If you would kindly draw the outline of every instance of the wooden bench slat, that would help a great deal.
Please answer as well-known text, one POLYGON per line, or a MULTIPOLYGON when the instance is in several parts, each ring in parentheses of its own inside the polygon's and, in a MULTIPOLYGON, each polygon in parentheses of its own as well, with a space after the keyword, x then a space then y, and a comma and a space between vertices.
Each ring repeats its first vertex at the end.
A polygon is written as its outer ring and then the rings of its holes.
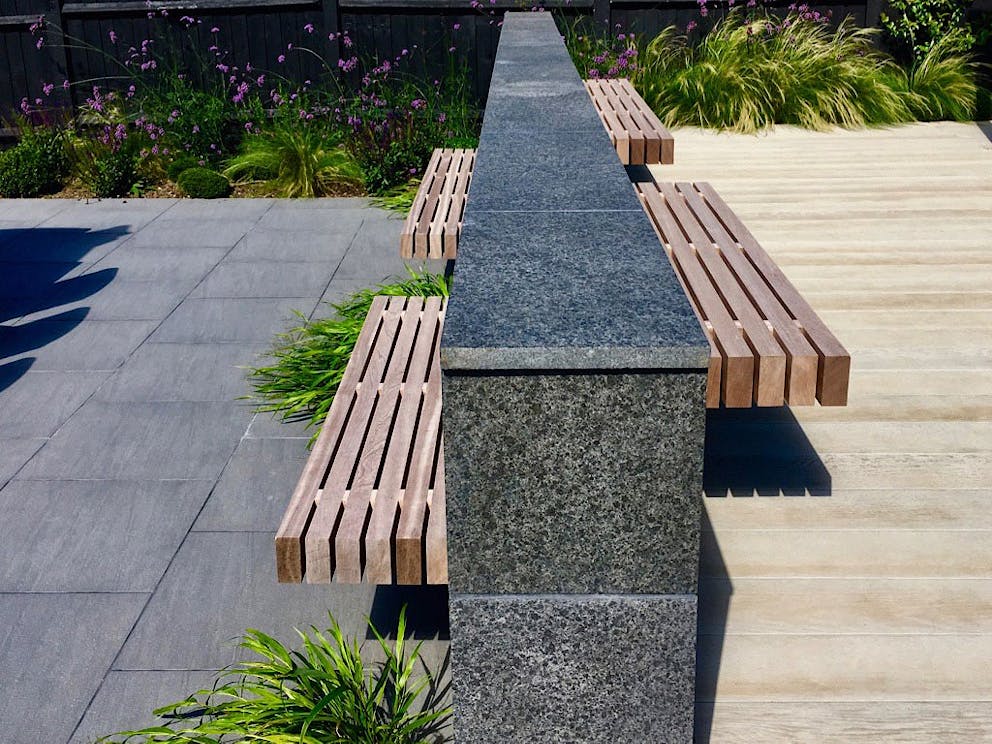
POLYGON ((438 445, 438 461, 434 481, 429 498, 429 519, 426 538, 427 544, 426 549, 427 583, 434 585, 448 584, 447 542, 446 523, 446 505, 445 492, 443 486, 445 478, 443 444, 438 445))
POLYGON ((420 258, 455 259, 466 199, 471 181, 471 171, 474 166, 475 150, 459 148, 440 148, 435 150, 422 179, 413 203, 401 229, 400 246, 401 258, 420 258))
POLYGON ((416 227, 426 206, 427 197, 437 173, 442 153, 441 149, 435 149, 432 154, 407 217, 401 230, 401 257, 408 259, 415 258, 414 251, 416 227))
MULTIPOLYGON (((300 479, 295 489, 276 535, 277 573, 280 582, 302 582, 305 571, 304 535, 315 509, 315 499, 325 477, 323 464, 330 460, 338 445, 342 426, 350 411, 354 397, 346 392, 334 400, 300 479)), ((352 357, 366 359, 378 334, 378 322, 363 324, 352 357)), ((364 369, 358 365, 347 365, 338 390, 348 391, 353 390, 359 381, 364 369)), ((372 303, 369 315, 379 318, 386 304, 387 297, 375 297, 372 303)))
POLYGON ((647 161, 653 163, 670 164, 674 163, 674 138, 657 115, 637 92, 630 81, 624 78, 620 79, 620 86, 624 91, 631 106, 639 112, 647 127, 645 131, 655 132, 656 137, 651 138, 660 145, 660 151, 657 160, 647 161))
POLYGON ((756 310, 705 231, 672 184, 658 184, 657 188, 661 191, 679 224, 693 244, 694 254, 704 266, 713 283, 734 318, 740 322, 747 342, 755 352, 756 364, 754 383, 755 387, 754 399, 758 406, 770 406, 781 405, 784 400, 786 372, 786 357, 785 353, 756 310))
POLYGON ((753 235, 717 193, 710 184, 704 182, 698 185, 699 190, 707 199, 721 220, 744 250, 752 264, 756 266, 784 306, 796 321, 820 356, 817 385, 817 398, 823 406, 843 405, 847 403, 851 361, 849 353, 765 251, 753 235))
MULTIPOLYGON (((365 527, 371 510, 372 496, 397 411, 404 374, 414 348, 419 322, 415 312, 402 314, 395 344, 377 390, 373 415, 364 434, 364 441, 343 503, 342 514, 334 534, 335 572, 340 582, 357 583, 361 581, 363 570, 364 542, 365 527)), ((372 386, 377 380, 367 378, 364 384, 372 386)), ((402 313, 403 307, 396 307, 402 313)))
POLYGON ((785 400, 792 405, 811 405, 815 402, 818 356, 816 352, 796 326, 791 317, 762 277, 749 261, 736 241, 727 231, 693 184, 689 183, 680 183, 675 186, 685 199, 687 204, 719 249, 722 257, 736 276, 741 287, 764 319, 769 323, 773 334, 786 353, 786 377, 785 400))
POLYGON ((749 407, 752 402, 755 364, 754 353, 741 334, 707 274, 700 264, 668 204, 654 184, 637 184, 636 188, 661 239, 666 253, 696 312, 703 324, 711 343, 711 360, 709 368, 707 400, 715 408, 722 399, 727 407, 749 407), (718 375, 713 354, 714 346, 721 359, 718 375))
POLYGON ((417 223, 414 235, 414 249, 415 255, 429 256, 431 247, 431 227, 441 199, 443 194, 443 190, 452 159, 450 149, 443 149, 441 155, 437 170, 432 179, 423 211, 417 223))
POLYGON ((413 320, 413 314, 422 308, 423 314, 419 321, 420 326, 403 387, 388 451, 383 461, 381 479, 364 543, 366 554, 365 576, 370 583, 387 584, 393 582, 392 543, 403 479, 409 468, 410 452, 409 444, 415 435, 415 428, 422 405, 425 382, 433 357, 441 320, 441 298, 433 297, 425 301, 412 297, 406 313, 413 320))
POLYGON ((333 558, 334 554, 333 536, 350 479, 374 410, 374 403, 385 366, 389 359, 400 318, 396 310, 396 298, 389 298, 378 321, 372 324, 379 326, 376 341, 370 351, 368 363, 354 394, 353 409, 340 433, 339 447, 333 453, 316 509, 304 540, 307 565, 306 578, 309 583, 329 583, 334 572, 333 558))
POLYGON ((674 162, 674 138, 636 91, 629 80, 622 78, 585 81, 586 88, 623 164, 628 165, 637 165, 674 162))
POLYGON ((461 153, 459 166, 452 189, 452 201, 444 228, 444 241, 442 254, 436 257, 455 258, 457 251, 457 244, 461 229, 466 200, 471 184, 471 177, 474 165, 476 151, 472 149, 463 149, 461 153))

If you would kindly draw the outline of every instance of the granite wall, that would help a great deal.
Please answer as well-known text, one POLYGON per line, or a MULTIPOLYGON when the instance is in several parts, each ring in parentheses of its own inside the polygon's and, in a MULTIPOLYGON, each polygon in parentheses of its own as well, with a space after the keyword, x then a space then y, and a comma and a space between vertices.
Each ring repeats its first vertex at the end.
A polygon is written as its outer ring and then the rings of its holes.
POLYGON ((584 89, 551 17, 544 13, 508 13, 500 41, 442 341, 445 450, 455 737, 459 744, 519 742, 690 742, 692 737, 697 578, 707 342, 584 89))

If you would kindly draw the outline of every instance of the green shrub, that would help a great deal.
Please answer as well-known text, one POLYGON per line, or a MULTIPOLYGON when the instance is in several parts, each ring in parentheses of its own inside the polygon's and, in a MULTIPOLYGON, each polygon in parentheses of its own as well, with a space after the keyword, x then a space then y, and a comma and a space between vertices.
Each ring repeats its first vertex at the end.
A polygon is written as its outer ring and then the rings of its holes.
POLYGON ((184 700, 154 711, 169 724, 114 735, 100 740, 185 743, 254 742, 281 742, 285 744, 419 744, 437 740, 439 732, 451 712, 441 708, 437 683, 420 658, 421 643, 407 652, 405 609, 400 614, 395 643, 390 643, 369 623, 384 661, 366 667, 358 642, 346 640, 332 616, 328 631, 299 632, 303 649, 292 651, 275 639, 257 630, 248 630, 240 645, 258 658, 237 664, 221 672, 213 689, 200 690, 184 700), (418 665, 424 667, 420 676, 415 675, 418 665))
POLYGON ((647 46, 636 83, 645 99, 668 125, 694 125, 753 133, 780 123, 822 130, 833 126, 856 127, 909 121, 912 117, 905 95, 890 84, 898 70, 895 64, 873 47, 875 31, 857 28, 847 19, 834 29, 794 13, 781 20, 769 15, 742 22, 742 15, 734 11, 718 23, 698 44, 691 44, 669 27, 647 46))
POLYGON ((910 68, 900 79, 905 88, 909 107, 917 120, 928 121, 944 120, 969 121, 973 119, 977 105, 978 89, 976 67, 967 53, 962 53, 960 45, 953 37, 948 36, 938 40, 910 68))
POLYGON ((139 183, 140 177, 138 171, 138 159, 127 147, 116 150, 111 150, 97 157, 94 163, 94 168, 91 185, 95 195, 100 198, 128 197, 139 183))
POLYGON ((421 179, 415 178, 404 184, 394 187, 383 193, 372 197, 370 202, 375 206, 404 215, 409 213, 421 183, 421 179))
POLYGON ((213 199, 227 197, 231 192, 231 185, 227 178, 220 174, 205 168, 197 166, 183 170, 178 179, 177 184, 182 192, 187 196, 192 198, 213 199))
POLYGON ((361 182, 361 171, 357 163, 324 126, 305 122, 284 122, 269 131, 247 137, 243 143, 241 153, 228 161, 223 173, 233 180, 266 180, 280 197, 318 197, 341 187, 356 188, 361 182))
POLYGON ((172 160, 166 168, 166 174, 170 181, 176 182, 184 170, 195 167, 200 167, 200 159, 187 154, 182 154, 172 160))
POLYGON ((62 133, 56 129, 39 129, 25 128, 20 141, 12 148, 0 154, 0 196, 11 198, 29 198, 57 192, 63 187, 65 179, 69 172, 69 161, 62 133))
POLYGON ((368 148, 358 149, 357 154, 364 177, 364 184, 369 193, 379 195, 387 193, 392 189, 405 183, 413 176, 421 176, 435 148, 444 143, 435 132, 412 129, 407 137, 389 142, 384 149, 377 151, 368 148))
POLYGON ((973 0, 888 0, 886 9, 881 15, 881 23, 886 32, 888 45, 907 63, 919 63, 932 47, 950 35, 959 46, 957 51, 964 52, 972 48, 976 40, 967 19, 967 14, 973 0))
POLYGON ((301 315, 302 325, 278 336, 270 355, 274 361, 270 365, 251 369, 250 373, 259 410, 279 413, 284 420, 308 418, 310 426, 320 427, 325 419, 346 367, 373 299, 377 295, 404 296, 447 296, 449 287, 446 277, 425 272, 411 272, 406 280, 360 291, 344 302, 332 306, 336 313, 331 318, 308 321, 301 315))

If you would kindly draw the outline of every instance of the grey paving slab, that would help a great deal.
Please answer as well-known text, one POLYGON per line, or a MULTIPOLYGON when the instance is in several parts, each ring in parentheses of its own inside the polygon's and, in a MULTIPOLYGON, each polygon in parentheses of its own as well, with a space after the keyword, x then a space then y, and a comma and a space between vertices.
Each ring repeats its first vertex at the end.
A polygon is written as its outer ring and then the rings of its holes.
POLYGON ((27 481, 13 480, 0 493, 0 592, 152 592, 211 490, 213 481, 156 480, 152 481, 58 480, 27 481))
MULTIPOLYGON (((60 312, 71 310, 87 309, 87 320, 163 320, 190 291, 192 282, 189 280, 166 278, 159 281, 138 282, 112 281, 92 295, 78 299, 73 299, 49 309, 47 303, 60 300, 57 296, 38 299, 35 303, 21 302, 22 307, 27 311, 20 319, 19 324, 49 317, 53 310, 60 312), (33 305, 40 309, 32 309, 33 305)), ((84 279, 97 274, 85 274, 79 279, 84 279)), ((107 269, 107 273, 113 273, 114 269, 107 269)))
POLYGON ((175 208, 167 215, 167 219, 192 219, 208 221, 220 220, 241 221, 254 221, 271 208, 276 200, 268 198, 250 199, 246 198, 208 199, 184 199, 178 202, 175 208))
POLYGON ((43 319, 54 314, 74 309, 91 308, 92 303, 106 303, 108 289, 116 277, 116 271, 112 269, 85 274, 86 264, 73 264, 37 262, 16 264, 0 264, 0 276, 7 274, 8 286, 0 289, 0 318, 6 319, 17 318, 43 319), (12 271, 8 272, 9 267, 15 267, 12 271))
POLYGON ((37 224, 51 218, 60 212, 70 207, 74 203, 68 200, 42 199, 15 199, 5 198, 0 200, 0 221, 19 222, 23 224, 37 224))
POLYGON ((60 283, 81 273, 90 264, 77 261, 41 262, 6 261, 0 260, 0 302, 8 299, 30 297, 48 293, 60 283))
POLYGON ((23 479, 76 479, 85 478, 134 480, 217 478, 249 423, 250 414, 245 407, 232 403, 202 402, 134 402, 118 403, 90 400, 68 421, 19 475, 23 479))
POLYGON ((193 298, 277 298, 307 296, 321 296, 337 266, 336 262, 243 261, 230 263, 224 262, 217 266, 192 293, 193 298))
POLYGON ((145 343, 128 360, 96 393, 96 399, 110 401, 234 401, 250 392, 245 367, 264 361, 263 352, 266 346, 259 344, 175 344, 145 343))
POLYGON ((162 247, 148 250, 134 247, 129 243, 88 269, 90 273, 106 269, 115 269, 117 281, 150 282, 166 280, 188 280, 190 290, 225 256, 226 249, 213 247, 162 247))
POLYGON ((286 330, 299 324, 299 319, 293 312, 298 311, 307 317, 316 306, 317 298, 270 298, 260 299, 238 298, 222 298, 200 299, 189 298, 183 302, 152 336, 150 340, 154 342, 221 343, 269 342, 275 333, 286 330))
POLYGON ((101 737, 121 731, 132 730, 165 723, 165 719, 154 717, 152 710, 184 699, 190 694, 201 689, 212 688, 215 676, 213 672, 203 671, 130 671, 126 672, 109 672, 71 739, 69 744, 92 744, 101 737))
POLYGON ((305 228, 305 221, 299 220, 304 226, 277 228, 262 226, 254 226, 225 258, 225 262, 250 261, 316 261, 339 262, 353 239, 361 223, 361 218, 357 218, 331 232, 305 228))
POLYGON ((359 230, 334 275, 334 279, 343 279, 356 278, 369 279, 374 283, 393 277, 406 277, 408 267, 417 268, 428 265, 434 271, 443 271, 444 261, 404 261, 399 255, 399 238, 402 222, 380 212, 365 221, 359 230))
POLYGON ((12 230, 5 240, 0 244, 0 260, 11 262, 93 262, 108 254, 129 239, 132 226, 109 219, 107 226, 89 227, 71 224, 63 227, 51 227, 44 225, 27 229, 12 230))
POLYGON ((329 283, 312 314, 312 318, 326 318, 334 315, 333 305, 342 303, 358 291, 373 287, 379 282, 359 277, 343 279, 334 279, 329 283))
POLYGON ((295 419, 291 421, 284 421, 276 414, 265 412, 259 412, 254 415, 245 436, 249 438, 277 438, 310 439, 314 432, 314 428, 307 425, 308 418, 304 419, 295 419))
POLYGON ((0 439, 0 487, 7 483, 30 459, 48 440, 41 438, 21 438, 19 439, 0 439))
POLYGON ((294 643, 292 628, 323 627, 329 610, 352 633, 364 630, 364 617, 369 613, 376 590, 366 585, 313 586, 276 583, 273 533, 237 532, 194 532, 188 536, 116 661, 115 669, 217 669, 247 655, 235 645, 247 627, 262 629, 287 643, 294 643))
POLYGON ((68 208, 61 211, 43 223, 41 227, 48 228, 60 227, 104 229, 124 226, 130 232, 135 232, 171 209, 178 201, 170 199, 130 199, 128 200, 98 200, 78 201, 68 208))
POLYGON ((155 330, 158 321, 111 321, 85 319, 86 309, 79 309, 53 316, 49 319, 31 321, 12 327, 0 327, 0 359, 36 358, 32 370, 114 370, 155 330))
POLYGON ((231 248, 241 239, 251 226, 252 220, 232 219, 205 219, 182 216, 181 204, 175 214, 168 217, 164 216, 143 227, 127 244, 133 248, 162 248, 169 247, 214 248, 218 247, 231 248))
POLYGON ((28 371, 10 385, 0 391, 0 409, 4 412, 0 418, 0 438, 49 437, 85 402, 110 375, 109 371, 28 371))
POLYGON ((194 527, 197 530, 232 531, 271 531, 277 528, 309 454, 306 439, 273 438, 267 439, 247 438, 242 441, 210 496, 194 527))
POLYGON ((346 234, 354 231, 369 214, 368 207, 338 208, 323 201, 307 205, 300 204, 290 205, 275 204, 257 223, 257 228, 314 231, 329 234, 346 234))
POLYGON ((274 199, 271 212, 293 212, 299 210, 331 210, 352 211, 370 208, 370 200, 366 197, 325 197, 317 198, 274 199))
POLYGON ((147 599, 144 594, 0 594, 0 667, 3 671, 3 693, 0 697, 0 739, 7 744, 46 744, 67 741, 147 599))

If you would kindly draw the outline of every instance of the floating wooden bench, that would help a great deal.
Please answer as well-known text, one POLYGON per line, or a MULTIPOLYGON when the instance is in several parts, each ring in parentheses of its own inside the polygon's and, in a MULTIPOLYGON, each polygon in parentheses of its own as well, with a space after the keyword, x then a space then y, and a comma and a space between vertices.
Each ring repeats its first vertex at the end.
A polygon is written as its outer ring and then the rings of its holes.
POLYGON ((846 405, 851 357, 730 208, 708 183, 657 184, 640 182, 634 186, 663 243, 668 256, 710 339, 711 355, 708 374, 707 407, 746 407, 751 406, 812 405, 816 399, 823 405, 846 405))
POLYGON ((441 404, 441 374, 438 351, 444 312, 443 298, 379 297, 375 297, 325 422, 275 537, 278 581, 284 582, 330 583, 333 578, 342 583, 405 584, 447 584, 447 560, 443 455, 440 420, 441 404))
POLYGON ((456 255, 458 241, 476 153, 475 149, 436 149, 431 158, 401 232, 400 249, 402 258, 437 259, 453 259, 456 255))
POLYGON ((585 84, 597 111, 614 145, 622 163, 626 165, 669 164, 674 163, 674 138, 626 78, 586 80, 585 84))

